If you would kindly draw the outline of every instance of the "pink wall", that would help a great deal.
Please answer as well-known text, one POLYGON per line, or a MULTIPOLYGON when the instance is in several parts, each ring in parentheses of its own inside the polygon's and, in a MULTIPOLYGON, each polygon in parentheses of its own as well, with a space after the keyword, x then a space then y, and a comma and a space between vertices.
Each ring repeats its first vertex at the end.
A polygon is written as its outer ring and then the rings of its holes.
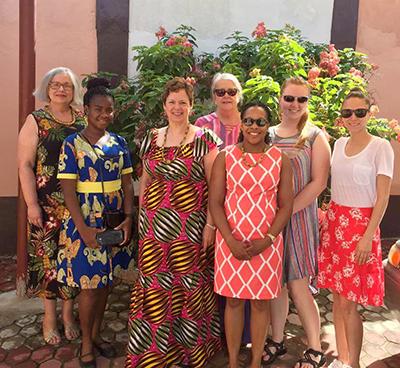
MULTIPOLYGON (((79 75, 85 74, 97 71, 96 4, 96 0, 66 0, 61 2, 50 0, 36 1, 36 79, 37 83, 49 69, 59 66, 65 66, 70 68, 79 75)), ((18 16, 19 10, 18 1, 12 0, 0 0, 0 12, 2 19, 0 23, 0 86, 0 99, 2 103, 2 133, 0 137, 0 162, 1 168, 0 197, 17 196, 17 185, 16 150, 18 127, 18 54, 19 32, 18 16)), ((41 102, 36 104, 41 107, 41 102)))
MULTIPOLYGON (((368 0, 360 0, 359 15, 357 46, 357 50, 367 54, 371 62, 380 65, 375 76, 371 81, 370 89, 380 109, 380 116, 385 117, 390 119, 394 118, 400 120, 399 98, 398 87, 400 84, 400 13, 400 0, 394 0, 390 1, 384 0, 375 0, 372 2, 368 0)), ((392 187, 392 194, 400 195, 400 144, 393 141, 393 147, 396 155, 395 168, 395 175, 392 187)))
POLYGON ((2 0, 0 3, 0 12, 1 16, 0 29, 0 96, 2 116, 1 121, 0 148, 0 196, 17 196, 17 171, 15 162, 18 127, 18 74, 19 70, 18 49, 18 34, 19 20, 18 1, 12 0, 2 0))

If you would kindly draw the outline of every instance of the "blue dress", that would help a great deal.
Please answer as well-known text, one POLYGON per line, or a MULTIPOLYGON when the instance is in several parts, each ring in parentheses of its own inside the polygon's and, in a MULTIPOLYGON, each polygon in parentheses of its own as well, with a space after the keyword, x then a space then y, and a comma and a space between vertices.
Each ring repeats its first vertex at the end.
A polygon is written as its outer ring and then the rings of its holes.
MULTIPOLYGON (((111 210, 123 210, 123 193, 121 187, 121 176, 133 172, 127 144, 124 138, 108 131, 93 147, 82 137, 77 133, 69 136, 64 140, 60 155, 57 179, 76 179, 76 193, 86 225, 98 228, 103 228, 102 214, 107 200, 107 208, 111 210), (104 183, 104 194, 103 196, 102 179, 104 183)), ((63 222, 60 235, 60 246, 57 262, 57 277, 60 282, 83 289, 94 289, 112 285, 113 273, 133 267, 132 249, 129 245, 122 248, 109 248, 104 246, 100 248, 93 249, 86 246, 77 229, 68 211, 66 211, 63 222)))

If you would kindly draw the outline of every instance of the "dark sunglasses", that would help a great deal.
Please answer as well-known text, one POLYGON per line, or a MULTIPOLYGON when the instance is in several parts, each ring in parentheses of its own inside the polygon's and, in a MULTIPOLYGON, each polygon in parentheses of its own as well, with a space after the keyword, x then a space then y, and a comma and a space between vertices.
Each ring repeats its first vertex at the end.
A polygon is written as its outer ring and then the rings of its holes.
POLYGON ((341 116, 344 118, 350 118, 353 114, 354 113, 356 117, 361 118, 365 117, 367 114, 369 110, 369 109, 364 108, 361 108, 357 109, 353 109, 355 110, 349 109, 342 109, 340 112, 341 116))
POLYGON ((242 121, 242 123, 246 126, 250 127, 251 126, 255 123, 257 126, 262 127, 266 126, 268 124, 268 120, 264 118, 255 119, 251 118, 244 118, 242 121))
POLYGON ((284 95, 283 98, 285 102, 291 103, 295 101, 296 98, 297 100, 297 102, 301 104, 306 103, 308 101, 309 97, 307 96, 303 96, 297 97, 290 95, 284 95))
POLYGON ((214 89, 214 94, 219 97, 223 97, 226 93, 227 94, 232 97, 236 95, 238 91, 236 88, 230 88, 228 89, 214 89))

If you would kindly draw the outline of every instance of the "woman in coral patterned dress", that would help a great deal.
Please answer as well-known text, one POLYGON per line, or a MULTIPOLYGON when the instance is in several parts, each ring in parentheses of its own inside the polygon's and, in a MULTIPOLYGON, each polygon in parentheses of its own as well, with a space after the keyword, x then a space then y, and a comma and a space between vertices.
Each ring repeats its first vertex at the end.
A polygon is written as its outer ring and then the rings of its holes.
POLYGON ((54 345, 60 343, 61 337, 57 328, 56 299, 63 299, 63 318, 65 335, 68 340, 73 340, 79 336, 79 330, 75 323, 73 315, 73 299, 78 293, 78 289, 69 287, 57 282, 56 262, 61 222, 66 210, 63 195, 56 176, 59 153, 63 141, 67 136, 84 128, 86 124, 83 115, 70 106, 81 104, 81 94, 79 80, 71 70, 62 66, 51 70, 44 76, 39 87, 34 93, 37 98, 49 104, 43 108, 35 111, 27 117, 26 121, 20 132, 18 143, 18 161, 20 182, 28 210, 28 279, 27 292, 28 296, 38 296, 43 299, 44 307, 43 334, 44 340, 49 344, 54 345))
POLYGON ((277 147, 269 145, 267 136, 270 114, 269 109, 261 103, 252 103, 245 106, 242 111, 241 136, 238 144, 226 147, 218 156, 214 164, 210 189, 210 209, 218 230, 216 244, 214 285, 216 293, 227 298, 225 313, 225 330, 229 356, 229 368, 237 368, 240 345, 244 321, 244 308, 245 300, 250 300, 251 309, 250 328, 252 347, 252 361, 249 367, 254 368, 260 367, 261 359, 269 321, 268 300, 277 297, 281 288, 283 243, 281 232, 291 215, 293 202, 292 173, 289 160, 277 147))
POLYGON ((377 306, 383 305, 384 287, 379 225, 387 206, 393 169, 394 154, 389 142, 381 138, 375 137, 368 133, 366 126, 370 115, 370 100, 361 90, 351 90, 342 104, 341 116, 345 126, 349 130, 350 137, 341 138, 336 141, 332 159, 331 175, 332 179, 332 200, 322 227, 321 244, 318 255, 319 267, 318 283, 320 287, 330 288, 333 293, 333 311, 338 357, 329 367, 333 368, 349 367, 358 368, 363 334, 362 321, 357 309, 358 304, 377 306))
POLYGON ((132 293, 132 301, 128 327, 129 339, 127 351, 127 366, 135 368, 205 367, 207 360, 221 347, 219 320, 213 288, 213 263, 215 231, 211 217, 207 210, 207 183, 221 140, 209 130, 192 126, 188 120, 193 101, 193 87, 182 78, 174 78, 166 84, 163 96, 163 105, 168 121, 167 127, 150 131, 142 144, 141 153, 144 169, 140 182, 139 203, 140 207, 139 224, 139 276, 132 293))

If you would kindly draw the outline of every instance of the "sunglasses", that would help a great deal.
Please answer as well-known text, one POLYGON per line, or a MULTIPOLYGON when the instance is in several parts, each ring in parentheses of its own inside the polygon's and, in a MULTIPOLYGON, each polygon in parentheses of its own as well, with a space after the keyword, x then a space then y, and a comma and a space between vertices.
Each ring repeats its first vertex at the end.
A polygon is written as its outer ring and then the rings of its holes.
POLYGON ((255 119, 251 118, 244 118, 242 121, 242 123, 246 126, 250 127, 251 126, 255 123, 257 126, 262 127, 266 126, 268 124, 268 120, 264 118, 255 119))
POLYGON ((223 97, 226 93, 227 94, 232 97, 236 95, 238 91, 236 88, 230 88, 228 89, 214 89, 214 94, 219 97, 223 97))
POLYGON ((344 118, 350 118, 353 114, 354 113, 357 118, 362 118, 366 116, 369 111, 369 109, 364 108, 360 108, 358 109, 353 109, 355 110, 349 109, 342 109, 340 112, 341 116, 344 118))
POLYGON ((309 97, 307 96, 302 96, 298 97, 290 95, 284 95, 283 98, 285 102, 291 103, 295 101, 297 98, 297 102, 301 104, 306 103, 308 101, 309 97))

